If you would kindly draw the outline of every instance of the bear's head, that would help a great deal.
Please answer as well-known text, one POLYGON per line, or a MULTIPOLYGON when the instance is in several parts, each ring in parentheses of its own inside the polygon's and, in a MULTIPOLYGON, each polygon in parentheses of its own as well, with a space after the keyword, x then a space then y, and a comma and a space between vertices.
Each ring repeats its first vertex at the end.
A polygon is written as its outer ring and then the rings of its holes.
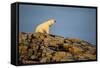
POLYGON ((57 22, 56 21, 55 19, 54 19, 50 19, 47 21, 50 27, 52 25, 57 22))

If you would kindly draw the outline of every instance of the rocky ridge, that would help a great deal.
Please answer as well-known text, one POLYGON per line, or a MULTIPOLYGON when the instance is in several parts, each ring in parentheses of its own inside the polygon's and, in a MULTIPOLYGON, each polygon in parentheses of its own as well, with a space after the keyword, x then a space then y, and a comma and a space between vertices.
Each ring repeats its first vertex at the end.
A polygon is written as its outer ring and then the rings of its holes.
POLYGON ((19 35, 19 47, 18 45, 19 51, 19 63, 22 64, 26 64, 41 63, 57 62, 75 61, 86 60, 96 60, 96 47, 93 45, 83 40, 82 40, 75 38, 66 38, 59 36, 49 34, 37 33, 28 33, 20 32, 19 35))

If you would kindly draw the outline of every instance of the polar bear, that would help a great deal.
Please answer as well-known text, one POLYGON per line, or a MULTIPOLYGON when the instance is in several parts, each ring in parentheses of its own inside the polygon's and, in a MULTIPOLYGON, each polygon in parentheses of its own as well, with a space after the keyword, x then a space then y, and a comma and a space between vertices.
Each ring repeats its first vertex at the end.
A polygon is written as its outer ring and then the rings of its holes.
POLYGON ((57 21, 54 19, 50 19, 42 23, 36 27, 35 32, 45 33, 49 34, 49 28, 57 21))

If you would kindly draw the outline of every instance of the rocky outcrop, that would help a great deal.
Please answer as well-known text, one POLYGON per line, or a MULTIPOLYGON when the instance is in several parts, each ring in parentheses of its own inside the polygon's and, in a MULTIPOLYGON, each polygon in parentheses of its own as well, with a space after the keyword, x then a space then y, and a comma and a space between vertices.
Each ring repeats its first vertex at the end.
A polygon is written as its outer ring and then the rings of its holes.
POLYGON ((26 64, 41 63, 57 62, 73 61, 88 60, 95 60, 96 58, 96 47, 93 45, 83 40, 82 40, 75 38, 66 38, 59 36, 49 34, 37 33, 26 33, 23 32, 19 33, 19 47, 18 45, 19 49, 19 63, 22 64, 26 64))

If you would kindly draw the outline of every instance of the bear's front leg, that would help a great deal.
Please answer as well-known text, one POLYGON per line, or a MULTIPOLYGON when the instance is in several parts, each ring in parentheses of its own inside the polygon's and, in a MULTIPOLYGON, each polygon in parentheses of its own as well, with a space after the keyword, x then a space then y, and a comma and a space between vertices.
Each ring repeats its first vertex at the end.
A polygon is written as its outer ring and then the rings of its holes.
POLYGON ((49 29, 45 30, 47 31, 47 34, 49 34, 49 29))

